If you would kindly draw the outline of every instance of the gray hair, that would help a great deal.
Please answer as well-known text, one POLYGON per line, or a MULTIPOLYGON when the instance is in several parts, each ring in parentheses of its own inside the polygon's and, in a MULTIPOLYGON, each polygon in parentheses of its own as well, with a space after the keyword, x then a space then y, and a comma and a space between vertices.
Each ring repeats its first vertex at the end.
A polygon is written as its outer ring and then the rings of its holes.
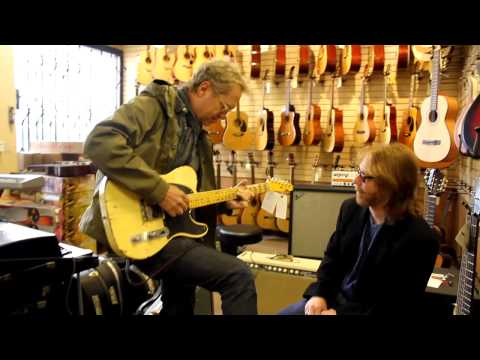
POLYGON ((208 62, 201 65, 199 69, 194 73, 192 79, 185 85, 191 90, 195 92, 202 82, 207 81, 211 82, 212 85, 215 92, 219 94, 226 94, 231 90, 232 86, 236 84, 240 86, 242 92, 248 92, 248 87, 243 77, 237 64, 223 60, 216 60, 208 62))

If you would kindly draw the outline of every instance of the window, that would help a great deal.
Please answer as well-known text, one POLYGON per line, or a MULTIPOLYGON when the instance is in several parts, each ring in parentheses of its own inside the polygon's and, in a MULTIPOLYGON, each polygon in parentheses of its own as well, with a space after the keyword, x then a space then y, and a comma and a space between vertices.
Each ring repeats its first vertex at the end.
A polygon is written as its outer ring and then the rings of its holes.
POLYGON ((122 54, 121 50, 100 46, 66 45, 19 45, 14 47, 14 79, 17 91, 16 129, 17 141, 17 152, 29 152, 31 142, 41 141, 58 142, 83 142, 95 124, 107 118, 122 103, 122 54))

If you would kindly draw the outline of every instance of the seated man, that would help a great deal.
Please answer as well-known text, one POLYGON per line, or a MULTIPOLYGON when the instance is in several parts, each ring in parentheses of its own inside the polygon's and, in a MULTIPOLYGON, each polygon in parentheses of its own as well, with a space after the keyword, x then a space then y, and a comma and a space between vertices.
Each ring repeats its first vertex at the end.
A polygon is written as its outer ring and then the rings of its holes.
POLYGON ((330 240, 317 273, 317 280, 306 289, 303 300, 284 309, 279 314, 286 315, 387 314, 410 313, 418 310, 439 249, 439 237, 418 214, 415 208, 415 198, 417 186, 418 170, 415 157, 411 150, 402 144, 397 144, 368 147, 360 159, 358 175, 354 182, 356 193, 355 199, 346 200, 341 207, 335 231, 330 240))

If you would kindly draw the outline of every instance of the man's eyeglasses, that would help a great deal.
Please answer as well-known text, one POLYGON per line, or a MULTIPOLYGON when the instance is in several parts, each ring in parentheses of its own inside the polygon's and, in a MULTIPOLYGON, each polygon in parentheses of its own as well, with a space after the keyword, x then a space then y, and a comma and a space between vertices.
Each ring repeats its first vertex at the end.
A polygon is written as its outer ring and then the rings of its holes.
POLYGON ((221 107, 221 112, 226 114, 227 113, 234 109, 236 105, 232 106, 229 105, 225 103, 221 100, 220 96, 217 95, 217 97, 220 103, 221 107))
POLYGON ((358 175, 361 179, 364 184, 366 181, 367 180, 372 180, 376 178, 375 176, 370 176, 365 174, 365 172, 359 169, 358 168, 357 173, 358 175))

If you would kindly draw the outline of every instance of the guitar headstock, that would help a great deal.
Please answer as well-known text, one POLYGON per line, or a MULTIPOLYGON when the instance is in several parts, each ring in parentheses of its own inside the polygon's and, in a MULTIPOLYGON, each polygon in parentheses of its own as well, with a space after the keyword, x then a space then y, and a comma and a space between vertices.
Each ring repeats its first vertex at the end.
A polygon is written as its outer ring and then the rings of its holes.
POLYGON ((267 81, 268 80, 269 70, 270 69, 266 69, 264 75, 262 79, 263 81, 267 81))
POLYGON ((425 181, 426 188, 429 194, 437 196, 444 192, 447 184, 447 180, 444 176, 439 169, 426 169, 424 177, 425 181))
POLYGON ((257 160, 256 162, 254 158, 254 154, 253 152, 249 152, 247 156, 248 156, 248 160, 247 164, 251 166, 254 166, 258 165, 259 162, 257 160))
POLYGON ((217 164, 221 164, 222 160, 222 158, 221 154, 219 150, 214 150, 213 153, 216 165, 217 164))
POLYGON ((282 193, 288 193, 292 191, 293 191, 293 185, 289 182, 288 181, 279 179, 274 177, 275 178, 268 179, 267 178, 266 183, 268 191, 270 191, 282 193))
POLYGON ((288 164, 291 168, 292 167, 296 166, 295 158, 294 157, 294 153, 289 153, 287 158, 288 164))

